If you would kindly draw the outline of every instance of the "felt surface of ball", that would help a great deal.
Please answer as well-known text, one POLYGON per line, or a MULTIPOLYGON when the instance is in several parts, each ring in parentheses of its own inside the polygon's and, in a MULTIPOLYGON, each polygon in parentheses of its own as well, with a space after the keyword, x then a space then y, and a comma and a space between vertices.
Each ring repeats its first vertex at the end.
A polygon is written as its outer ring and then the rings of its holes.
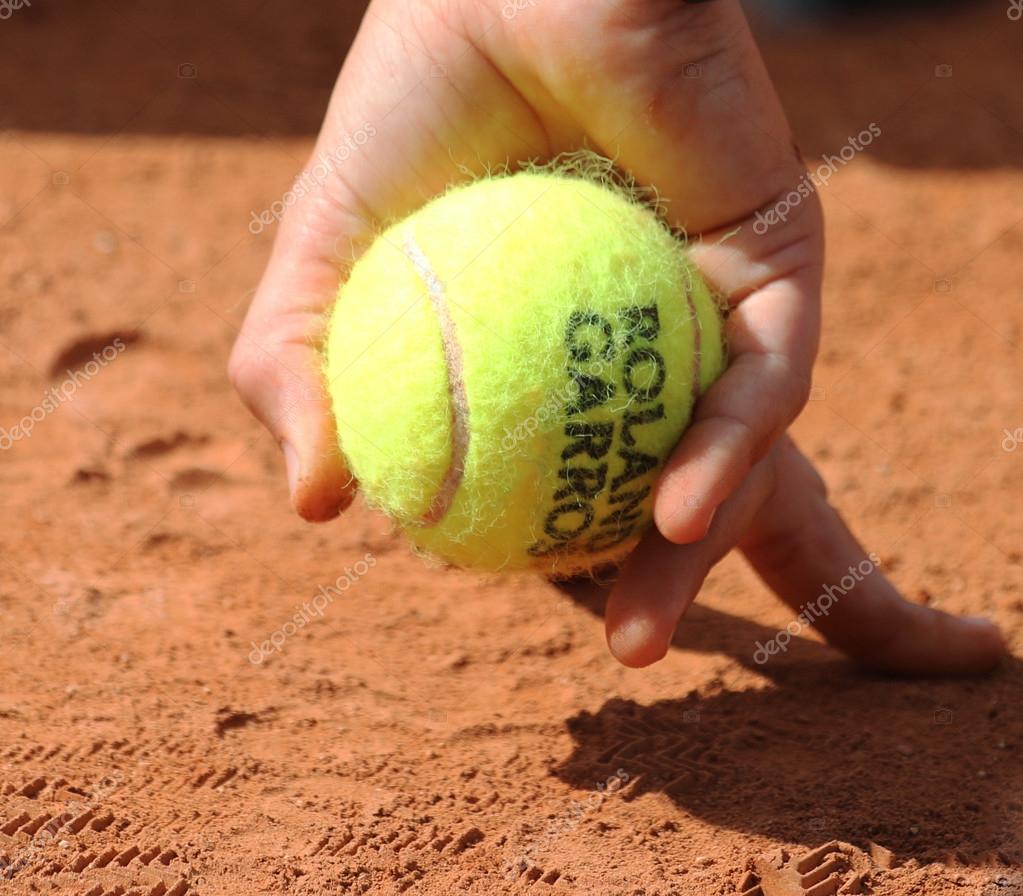
POLYGON ((367 502, 394 518, 417 547, 455 565, 490 570, 534 569, 558 577, 587 572, 625 557, 652 520, 652 486, 687 425, 696 399, 725 367, 721 316, 713 296, 686 258, 683 245, 650 209, 621 190, 557 172, 534 171, 489 178, 453 189, 382 233, 354 266, 335 303, 326 341, 326 372, 341 448, 367 502))

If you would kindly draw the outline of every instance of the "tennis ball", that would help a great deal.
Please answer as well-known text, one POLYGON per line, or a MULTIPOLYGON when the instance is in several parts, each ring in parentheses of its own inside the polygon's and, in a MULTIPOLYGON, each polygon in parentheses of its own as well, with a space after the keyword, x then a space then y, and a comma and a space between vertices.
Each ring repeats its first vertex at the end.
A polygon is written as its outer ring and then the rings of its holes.
POLYGON ((492 570, 536 569, 554 577, 574 576, 623 559, 652 520, 652 488, 667 458, 688 424, 695 401, 721 371, 725 362, 721 317, 710 291, 687 260, 683 244, 631 192, 547 168, 483 179, 451 190, 381 234, 355 265, 337 297, 326 340, 326 373, 341 449, 368 502, 396 520, 416 547, 458 566, 492 570))

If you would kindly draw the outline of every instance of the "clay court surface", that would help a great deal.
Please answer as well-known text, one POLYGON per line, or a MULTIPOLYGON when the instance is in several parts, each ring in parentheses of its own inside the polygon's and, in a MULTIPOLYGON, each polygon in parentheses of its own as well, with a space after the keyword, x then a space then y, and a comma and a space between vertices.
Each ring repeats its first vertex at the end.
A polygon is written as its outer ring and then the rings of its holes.
MULTIPOLYGON (((273 226, 254 236, 250 216, 282 196, 306 158, 350 32, 330 3, 216 5, 32 5, 0 23, 0 127, 0 423, 8 429, 78 372, 72 392, 1 453, 0 619, 0 893, 94 895, 573 893, 601 896, 828 896, 832 894, 1023 895, 1023 664, 1013 658, 988 680, 928 683, 866 677, 804 631, 785 654, 758 666, 753 651, 792 619, 736 557, 715 570, 665 661, 641 673, 618 666, 605 649, 599 595, 570 597, 534 577, 485 577, 428 567, 362 506, 337 523, 314 528, 289 514, 279 452, 226 384, 225 360, 272 243, 273 226), (323 588, 337 589, 326 611, 265 656, 253 652, 323 588)), ((830 480, 833 498, 907 595, 951 611, 995 617, 1017 652, 1022 647, 1023 297, 1023 113, 1018 76, 1023 23, 1008 18, 1005 1, 861 26, 762 34, 763 48, 809 160, 836 150, 873 122, 882 133, 822 189, 830 246, 824 338, 813 397, 794 434, 830 480)))

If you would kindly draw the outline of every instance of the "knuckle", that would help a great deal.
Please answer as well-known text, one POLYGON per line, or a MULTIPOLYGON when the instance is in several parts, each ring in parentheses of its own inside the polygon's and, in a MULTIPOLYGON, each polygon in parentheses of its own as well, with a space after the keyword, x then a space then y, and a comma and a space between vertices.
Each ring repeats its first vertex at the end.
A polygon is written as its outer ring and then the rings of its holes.
POLYGON ((786 416, 784 423, 786 427, 799 413, 809 400, 812 386, 811 377, 796 369, 790 359, 780 354, 774 354, 769 358, 778 396, 781 400, 777 405, 786 416))
POLYGON ((227 363, 227 375, 229 381, 237 393, 244 397, 252 391, 252 360, 249 353, 239 341, 235 343, 227 363))
POLYGON ((810 461, 789 438, 784 438, 780 447, 779 455, 785 470, 789 471, 793 481, 797 483, 801 492, 812 495, 819 499, 826 501, 829 493, 826 481, 810 461))
POLYGON ((227 365, 228 379, 238 394, 250 408, 255 406, 260 398, 266 390, 275 388, 278 378, 276 369, 277 365, 265 351, 255 350, 241 337, 233 349, 227 365))
POLYGON ((770 440, 770 434, 759 434, 748 421, 738 417, 731 417, 727 419, 736 433, 738 446, 744 461, 744 465, 748 468, 753 466, 767 451, 770 440))
POLYGON ((801 376, 794 371, 790 370, 789 379, 789 385, 792 404, 795 410, 793 417, 808 403, 811 394, 812 384, 810 377, 805 376, 801 376))

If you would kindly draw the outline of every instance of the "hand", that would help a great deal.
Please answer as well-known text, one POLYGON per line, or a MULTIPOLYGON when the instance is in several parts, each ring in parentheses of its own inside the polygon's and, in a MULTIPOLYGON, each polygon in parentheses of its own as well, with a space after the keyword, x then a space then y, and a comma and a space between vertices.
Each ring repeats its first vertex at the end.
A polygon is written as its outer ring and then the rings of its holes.
MULTIPOLYGON (((521 159, 547 158, 586 144, 612 157, 641 183, 656 185, 673 221, 693 239, 692 257, 733 307, 728 324, 731 366, 701 401, 692 426, 674 453, 656 492, 655 516, 660 535, 649 536, 624 571, 608 607, 611 650, 624 662, 640 666, 662 655, 675 624, 703 580, 693 574, 737 543, 751 525, 749 555, 758 557, 755 534, 771 529, 755 511, 781 501, 764 483, 788 471, 792 449, 771 448, 806 402, 817 341, 823 248, 820 208, 813 193, 766 229, 757 216, 795 188, 805 172, 737 0, 691 3, 669 0, 373 0, 338 81, 304 181, 316 183, 283 218, 272 256, 231 358, 230 374, 242 397, 283 446, 293 505, 306 520, 328 520, 346 507, 353 495, 350 476, 337 449, 329 402, 323 393, 318 350, 326 312, 349 265, 367 245, 381 222, 404 216, 469 172, 521 159), (349 149, 320 184, 314 176, 317 161, 341 147, 349 149)), ((806 500, 793 495, 787 519, 809 514, 806 500)))
POLYGON ((316 147, 302 180, 313 184, 316 161, 347 145, 346 158, 289 210, 280 225, 274 251, 233 352, 229 371, 242 397, 283 446, 295 509, 308 520, 328 520, 353 497, 322 387, 317 350, 326 313, 349 264, 371 239, 379 222, 404 216, 471 171, 522 159, 546 158, 587 144, 613 157, 642 183, 656 185, 675 223, 704 243, 693 250, 706 275, 736 305, 729 324, 732 365, 703 400, 695 423, 670 463, 657 505, 658 524, 668 539, 684 542, 703 538, 715 509, 801 409, 806 398, 817 337, 822 244, 819 208, 812 196, 783 223, 761 236, 742 224, 787 192, 805 171, 736 0, 699 4, 646 0, 373 0, 338 81, 316 147), (369 132, 373 137, 359 148, 354 140, 369 132))
MULTIPOLYGON (((612 590, 605 613, 608 642, 613 653, 628 666, 645 666, 661 658, 667 651, 679 621, 693 601, 711 567, 737 545, 765 583, 792 609, 793 622, 803 615, 832 644, 865 667, 891 674, 945 676, 979 674, 991 670, 1007 651, 998 628, 983 619, 964 619, 906 601, 886 578, 877 557, 863 550, 827 500, 823 480, 787 436, 782 437, 763 460, 758 462, 737 491, 720 506, 706 538, 695 544, 674 545, 655 532, 647 536, 628 560, 612 590)), ((757 663, 769 662, 771 654, 759 656, 751 643, 750 658, 757 663)))

